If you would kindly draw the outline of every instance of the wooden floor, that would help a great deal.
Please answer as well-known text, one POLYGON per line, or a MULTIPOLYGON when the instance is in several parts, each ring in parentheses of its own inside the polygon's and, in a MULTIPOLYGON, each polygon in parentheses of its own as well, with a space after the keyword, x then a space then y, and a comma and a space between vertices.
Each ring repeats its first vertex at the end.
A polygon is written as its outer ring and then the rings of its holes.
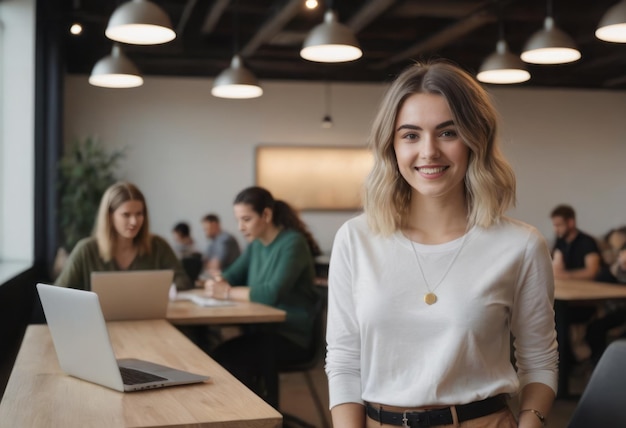
MULTIPOLYGON (((295 415, 318 427, 322 427, 321 419, 311 398, 303 375, 298 373, 281 374, 280 395, 280 402, 281 412, 295 415)), ((555 401, 549 420, 548 426, 552 428, 566 428, 569 420, 576 406, 576 400, 570 399, 555 401)), ((576 367, 571 377, 571 388, 573 393, 582 393, 591 372, 590 366, 584 363, 576 367)), ((327 379, 321 366, 312 371, 316 388, 327 408, 328 401, 327 379)), ((327 410, 326 414, 329 426, 333 426, 330 422, 330 414, 327 410)))
MULTIPOLYGON (((280 375, 280 412, 294 415, 317 427, 323 427, 322 416, 318 413, 310 394, 303 373, 288 373, 280 375)), ((327 426, 332 426, 330 416, 328 409, 328 388, 327 379, 322 365, 311 371, 315 386, 326 410, 325 415, 327 422, 327 426)))

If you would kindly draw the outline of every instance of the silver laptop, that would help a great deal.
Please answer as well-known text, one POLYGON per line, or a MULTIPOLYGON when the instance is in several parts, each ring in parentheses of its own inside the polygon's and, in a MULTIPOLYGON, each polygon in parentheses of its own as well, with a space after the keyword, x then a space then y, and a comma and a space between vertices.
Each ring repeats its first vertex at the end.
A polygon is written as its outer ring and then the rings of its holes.
POLYGON ((205 382, 209 377, 180 370, 138 359, 124 359, 116 360, 103 316, 101 311, 97 294, 92 292, 38 283, 37 287, 46 319, 48 324, 61 369, 69 375, 120 391, 135 391, 169 386, 205 382))
POLYGON ((103 314, 106 321, 123 320, 154 319, 166 319, 167 308, 169 301, 169 291, 173 281, 174 270, 136 270, 134 271, 91 272, 91 290, 98 295, 103 314))

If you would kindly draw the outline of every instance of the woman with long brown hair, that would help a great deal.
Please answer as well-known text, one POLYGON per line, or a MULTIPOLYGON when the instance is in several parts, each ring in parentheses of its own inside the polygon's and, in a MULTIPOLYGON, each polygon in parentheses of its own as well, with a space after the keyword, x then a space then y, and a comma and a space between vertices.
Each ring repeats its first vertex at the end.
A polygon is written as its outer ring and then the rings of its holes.
POLYGON ((191 287, 190 280, 169 244, 162 238, 150 233, 148 210, 144 195, 135 184, 127 182, 117 182, 108 188, 102 196, 92 236, 83 239, 76 244, 55 283, 57 285, 87 290, 91 289, 91 272, 98 271, 146 270, 155 269, 174 269, 174 282, 179 290, 191 287))
POLYGON ((320 250, 314 238, 297 214, 286 202, 274 199, 269 191, 260 187, 250 187, 237 194, 234 203, 234 212, 243 235, 250 243, 241 256, 217 278, 206 281, 205 288, 208 294, 216 298, 259 302, 285 310, 287 314, 286 321, 277 325, 275 335, 256 329, 220 345, 213 354, 214 358, 271 404, 277 406, 277 390, 278 378, 276 367, 282 363, 302 360, 308 356, 311 350, 313 325, 312 314, 318 298, 314 288, 314 257, 320 254, 320 250))

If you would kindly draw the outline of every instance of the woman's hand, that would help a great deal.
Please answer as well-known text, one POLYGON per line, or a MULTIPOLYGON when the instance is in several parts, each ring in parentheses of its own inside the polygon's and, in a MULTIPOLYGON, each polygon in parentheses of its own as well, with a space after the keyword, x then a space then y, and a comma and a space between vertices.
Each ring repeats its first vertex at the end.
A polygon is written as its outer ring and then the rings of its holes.
POLYGON ((216 299, 229 300, 230 296, 231 285, 220 277, 213 279, 209 279, 205 281, 204 285, 205 291, 207 295, 216 299))
POLYGON ((626 249, 622 249, 618 254, 617 261, 618 265, 621 270, 626 270, 626 249))

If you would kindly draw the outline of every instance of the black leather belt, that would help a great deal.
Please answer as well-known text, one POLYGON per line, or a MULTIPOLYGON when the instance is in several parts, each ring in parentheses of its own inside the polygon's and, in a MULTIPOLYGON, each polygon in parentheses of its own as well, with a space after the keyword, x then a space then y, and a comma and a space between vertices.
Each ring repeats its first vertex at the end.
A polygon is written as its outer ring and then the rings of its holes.
MULTIPOLYGON (((368 417, 382 424, 386 424, 414 428, 426 428, 444 425, 448 425, 453 423, 452 411, 450 407, 425 411, 417 411, 393 412, 380 409, 366 402, 366 413, 368 417)), ((483 400, 462 405, 455 406, 458 422, 464 421, 477 418, 491 414, 501 410, 507 406, 505 395, 502 394, 497 396, 491 397, 483 400)))

